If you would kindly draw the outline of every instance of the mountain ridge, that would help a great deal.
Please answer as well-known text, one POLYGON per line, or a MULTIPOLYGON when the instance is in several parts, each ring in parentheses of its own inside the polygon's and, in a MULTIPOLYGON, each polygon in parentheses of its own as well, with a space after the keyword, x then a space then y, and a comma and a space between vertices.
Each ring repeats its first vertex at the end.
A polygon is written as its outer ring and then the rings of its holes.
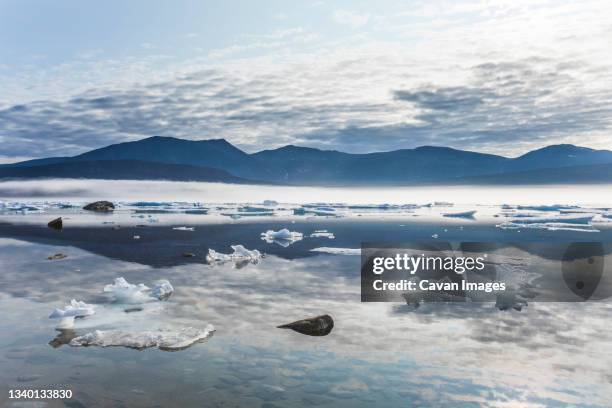
MULTIPOLYGON (((46 158, 0 166, 0 168, 24 169, 43 165, 47 166, 68 163, 128 160, 166 165, 194 166, 184 169, 187 174, 179 175, 176 168, 172 169, 174 176, 183 179, 187 177, 198 177, 199 168, 219 169, 237 178, 264 182, 303 185, 404 185, 458 181, 463 179, 484 180, 483 176, 496 176, 492 179, 498 180, 506 174, 571 167, 596 165, 612 163, 612 151, 594 149, 566 144, 550 145, 513 158, 498 155, 430 145, 382 152, 362 153, 352 153, 289 145, 248 154, 224 139, 189 140, 165 136, 153 136, 142 140, 117 143, 70 157, 46 158)), ((125 177, 129 177, 129 168, 123 166, 125 177)), ((15 175, 20 172, 14 169, 11 174, 15 175)), ((140 167, 138 175, 145 174, 140 167)), ((22 170, 23 174, 36 172, 22 170)), ((547 170, 547 174, 556 179, 551 172, 547 170)), ((68 168, 78 169, 78 164, 68 168)))

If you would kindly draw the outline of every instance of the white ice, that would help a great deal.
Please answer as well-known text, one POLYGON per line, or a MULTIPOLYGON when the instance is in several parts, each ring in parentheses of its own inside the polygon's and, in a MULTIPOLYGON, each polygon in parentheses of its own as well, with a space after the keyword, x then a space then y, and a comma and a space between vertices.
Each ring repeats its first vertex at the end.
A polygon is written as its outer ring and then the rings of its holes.
POLYGON ((521 217, 516 217, 510 221, 519 224, 542 224, 553 223, 576 224, 582 224, 587 225, 591 222, 595 215, 559 215, 555 216, 535 217, 531 217, 527 216, 521 217))
POLYGON ((194 227, 190 227, 182 226, 180 227, 175 227, 171 228, 174 230, 183 231, 193 231, 195 230, 194 227))
POLYGON ((215 330, 213 325, 209 324, 203 329, 188 327, 183 329, 171 331, 172 330, 144 331, 137 332, 117 330, 97 330, 75 338, 71 340, 70 345, 75 347, 82 346, 98 346, 102 347, 121 346, 131 348, 142 349, 152 347, 156 347, 167 350, 179 350, 188 347, 197 342, 207 339, 215 330))
POLYGON ((589 224, 565 223, 554 222, 546 223, 528 223, 507 222, 497 225, 498 228, 511 230, 530 229, 539 229, 551 231, 564 231, 587 232, 601 232, 589 224))
POLYGON ((318 252, 331 254, 338 255, 360 255, 362 251, 358 248, 352 248, 330 247, 317 247, 319 248, 314 248, 310 250, 313 252, 318 252))
POLYGON ((334 239, 335 237, 333 233, 329 232, 326 230, 315 230, 314 232, 310 234, 310 237, 313 238, 323 237, 324 238, 334 239))
POLYGON ((74 325, 74 317, 83 317, 93 315, 95 312, 94 307, 84 302, 72 299, 71 302, 62 309, 56 308, 48 318, 55 319, 60 319, 57 328, 63 329, 72 328, 74 325))
POLYGON ((151 292, 151 295, 159 300, 165 300, 169 298, 173 294, 174 290, 173 286, 172 286, 168 280, 161 280, 156 282, 151 292))
POLYGON ((278 231, 269 230, 265 232, 261 233, 261 239, 266 241, 268 243, 275 243, 284 247, 286 247, 297 241, 303 240, 303 234, 299 232, 291 231, 285 228, 278 231))
POLYGON ((161 300, 165 300, 172 294, 174 290, 171 284, 166 280, 159 281, 152 289, 142 283, 136 285, 128 282, 122 277, 120 277, 115 279, 113 284, 106 285, 104 288, 104 292, 109 293, 113 296, 115 302, 127 304, 135 304, 148 302, 156 299, 161 300))
POLYGON ((234 253, 226 254, 220 253, 210 248, 206 258, 208 263, 221 262, 227 262, 229 261, 237 263, 240 262, 247 262, 256 263, 264 256, 257 250, 250 250, 246 249, 243 245, 230 245, 234 253))

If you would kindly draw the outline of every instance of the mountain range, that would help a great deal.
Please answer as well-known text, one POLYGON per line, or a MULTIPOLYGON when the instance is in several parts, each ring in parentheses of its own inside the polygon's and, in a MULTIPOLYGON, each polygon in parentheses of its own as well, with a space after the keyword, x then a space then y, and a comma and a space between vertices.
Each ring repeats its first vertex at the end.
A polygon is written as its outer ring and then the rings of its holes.
POLYGON ((299 185, 403 185, 426 184, 542 184, 575 183, 612 183, 612 150, 597 150, 565 144, 548 146, 513 158, 442 147, 428 146, 384 152, 357 154, 288 145, 280 148, 248 154, 223 139, 193 141, 169 137, 155 136, 137 141, 115 144, 71 157, 57 157, 33 160, 0 166, 0 178, 42 178, 155 179, 241 183, 265 183, 299 185))

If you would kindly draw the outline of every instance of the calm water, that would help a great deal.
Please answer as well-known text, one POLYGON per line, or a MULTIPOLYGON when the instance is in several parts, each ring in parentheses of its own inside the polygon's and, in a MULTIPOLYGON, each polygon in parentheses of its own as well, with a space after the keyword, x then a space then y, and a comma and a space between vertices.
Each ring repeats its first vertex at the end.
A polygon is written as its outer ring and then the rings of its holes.
MULTIPOLYGON (((534 230, 512 231, 495 228, 495 222, 407 217, 403 219, 318 219, 244 221, 230 223, 199 223, 194 232, 173 231, 165 222, 146 227, 129 226, 115 231, 95 215, 58 233, 45 228, 42 222, 26 222, 35 215, 0 216, 0 242, 0 308, 4 312, 0 324, 0 404, 11 406, 6 390, 13 388, 70 388, 75 396, 66 406, 252 406, 256 407, 317 406, 608 406, 612 398, 612 334, 609 329, 610 303, 533 303, 521 311, 498 311, 493 304, 451 305, 425 305, 415 310, 403 304, 360 303, 360 257, 316 254, 309 250, 317 245, 356 248, 362 240, 402 241, 431 238, 434 233, 447 240, 612 240, 612 229, 605 226, 598 233, 534 230), (56 332, 48 313, 73 298, 99 305, 96 318, 76 321, 76 335, 97 329, 135 330, 215 325, 214 337, 180 352, 115 348, 74 348, 62 344, 72 334, 56 332), (176 291, 169 300, 137 313, 127 313, 101 296, 103 287, 121 275, 133 283, 149 284, 161 278, 170 280, 176 291), (208 265, 203 262, 208 247, 228 252, 228 245, 238 243, 267 252, 262 262, 235 269, 232 264, 208 265), (309 337, 274 326, 323 312, 334 316, 335 328, 327 337, 309 337), (322 227, 334 233, 337 238, 307 238, 285 248, 259 239, 259 232, 284 226, 307 234, 322 227), (51 262, 46 257, 60 251, 69 257, 51 262), (184 251, 195 252, 196 258, 182 258, 184 251)), ((244 201, 257 202, 264 198, 282 200, 277 189, 244 196, 244 201)), ((217 195, 211 202, 239 201, 236 196, 217 195)), ((306 201, 334 201, 321 193, 306 201)), ((144 199, 143 195, 129 196, 128 190, 121 199, 144 199)), ((602 195, 595 195, 586 201, 595 203, 602 195)), ((374 196, 369 195, 361 202, 375 202, 374 196)), ((76 193, 79 202, 89 193, 76 193)), ((16 197, 5 195, 0 200, 11 201, 16 197)), ((445 193, 445 200, 461 201, 445 193)), ((58 400, 46 406, 64 406, 58 400)), ((37 199, 49 193, 38 191, 37 199)))
POLYGON ((547 186, 504 186, 500 187, 484 186, 480 187, 464 186, 402 187, 368 188, 334 188, 234 185, 215 183, 187 182, 143 181, 75 180, 62 180, 0 181, 0 199, 59 199, 69 201, 82 201, 106 199, 121 200, 141 200, 205 202, 214 203, 237 202, 259 202, 269 199, 289 203, 308 202, 378 203, 416 203, 421 204, 436 201, 449 201, 460 204, 498 205, 507 203, 518 204, 573 204, 597 206, 612 206, 612 186, 608 185, 579 186, 575 185, 547 186))

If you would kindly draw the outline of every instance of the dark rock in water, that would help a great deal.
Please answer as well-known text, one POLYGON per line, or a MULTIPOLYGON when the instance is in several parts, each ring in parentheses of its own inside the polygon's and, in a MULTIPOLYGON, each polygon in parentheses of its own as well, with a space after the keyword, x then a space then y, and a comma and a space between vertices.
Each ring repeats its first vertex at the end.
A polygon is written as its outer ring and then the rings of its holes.
POLYGON ((291 329, 299 333, 312 336, 324 336, 329 334, 332 330, 334 326, 334 322, 331 316, 327 315, 322 315, 313 318, 309 318, 293 322, 288 324, 277 326, 277 328, 284 328, 291 329))
POLYGON ((62 253, 57 253, 53 255, 52 255, 47 258, 49 260, 56 260, 63 259, 67 257, 67 255, 62 253))
POLYGON ((61 217, 60 217, 53 220, 48 223, 48 227, 53 229, 60 230, 63 228, 63 222, 61 217))
POLYGON ((108 201, 98 201, 89 204, 82 208, 85 210, 92 211, 104 212, 108 212, 112 211, 116 208, 115 207, 113 203, 108 201))
POLYGON ((187 258, 194 257, 195 257, 195 254, 191 252, 185 252, 184 254, 183 252, 183 257, 189 257, 187 258))

